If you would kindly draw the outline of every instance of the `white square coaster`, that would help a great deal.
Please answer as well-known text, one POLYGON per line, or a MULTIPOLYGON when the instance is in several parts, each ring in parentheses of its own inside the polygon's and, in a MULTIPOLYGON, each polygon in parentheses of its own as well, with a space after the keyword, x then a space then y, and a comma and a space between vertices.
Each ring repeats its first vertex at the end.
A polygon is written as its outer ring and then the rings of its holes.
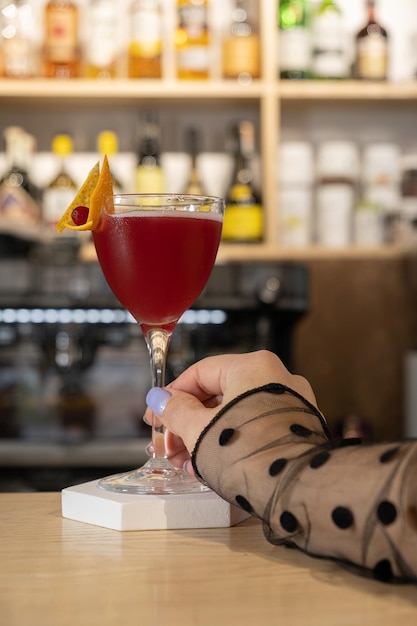
POLYGON ((236 506, 229 504, 212 491, 208 491, 191 494, 143 495, 120 494, 103 490, 98 487, 98 480, 62 489, 62 517, 120 531, 137 530, 209 528, 231 527, 248 518, 249 514, 236 506))

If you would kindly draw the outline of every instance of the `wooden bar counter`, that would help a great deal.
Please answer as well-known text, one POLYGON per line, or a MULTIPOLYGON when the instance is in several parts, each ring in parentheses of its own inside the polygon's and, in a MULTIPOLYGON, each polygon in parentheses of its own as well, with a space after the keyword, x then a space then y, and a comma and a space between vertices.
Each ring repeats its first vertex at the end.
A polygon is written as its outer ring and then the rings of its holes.
POLYGON ((417 585, 388 585, 359 577, 334 563, 310 558, 295 550, 272 546, 264 539, 259 521, 250 519, 233 528, 205 530, 118 532, 61 518, 60 493, 29 494, 0 494, 0 624, 6 626, 241 626, 388 626, 417 624, 417 585))

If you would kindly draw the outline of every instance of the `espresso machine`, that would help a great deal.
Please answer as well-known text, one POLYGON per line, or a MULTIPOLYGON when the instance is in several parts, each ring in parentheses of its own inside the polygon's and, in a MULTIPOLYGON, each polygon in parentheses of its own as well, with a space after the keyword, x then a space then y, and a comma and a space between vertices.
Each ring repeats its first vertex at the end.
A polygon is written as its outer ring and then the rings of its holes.
MULTIPOLYGON (((146 460, 146 448, 150 435, 148 426, 144 424, 145 397, 151 382, 148 353, 139 326, 111 293, 97 263, 67 262, 57 256, 45 259, 0 258, 0 490, 59 490, 67 486, 138 466, 146 460)), ((192 363, 209 355, 231 352, 239 353, 264 348, 274 351, 291 368, 293 329, 308 309, 308 275, 305 267, 297 263, 269 262, 218 262, 205 289, 193 307, 182 316, 172 337, 167 368, 167 381, 171 380, 192 363)))

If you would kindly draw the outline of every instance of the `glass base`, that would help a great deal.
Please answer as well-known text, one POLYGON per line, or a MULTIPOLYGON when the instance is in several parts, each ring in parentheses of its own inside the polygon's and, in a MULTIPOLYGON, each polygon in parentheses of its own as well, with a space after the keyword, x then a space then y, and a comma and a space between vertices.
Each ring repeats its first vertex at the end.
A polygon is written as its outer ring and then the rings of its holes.
POLYGON ((128 472, 105 477, 98 482, 98 487, 104 490, 121 493, 132 494, 146 494, 153 495, 176 494, 181 494, 201 492, 210 490, 193 476, 174 466, 166 459, 152 459, 151 457, 143 467, 128 472))

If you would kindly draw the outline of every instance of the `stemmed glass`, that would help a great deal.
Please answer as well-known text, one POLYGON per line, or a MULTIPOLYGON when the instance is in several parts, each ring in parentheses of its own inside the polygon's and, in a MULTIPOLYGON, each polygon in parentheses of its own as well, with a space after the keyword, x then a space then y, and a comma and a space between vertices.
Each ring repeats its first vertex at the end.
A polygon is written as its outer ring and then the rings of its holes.
MULTIPOLYGON (((214 264, 220 240, 225 202, 221 198, 193 195, 120 194, 114 196, 114 212, 109 212, 103 207, 98 227, 92 232, 98 259, 109 286, 122 305, 131 313, 140 326, 149 351, 152 380, 152 386, 164 387, 167 352, 172 334, 179 318, 195 301, 205 286, 214 264)), ((153 417, 151 455, 144 466, 126 473, 106 477, 99 481, 99 488, 117 492, 141 494, 189 493, 205 490, 204 485, 181 469, 174 467, 167 458, 163 428, 153 417)))

